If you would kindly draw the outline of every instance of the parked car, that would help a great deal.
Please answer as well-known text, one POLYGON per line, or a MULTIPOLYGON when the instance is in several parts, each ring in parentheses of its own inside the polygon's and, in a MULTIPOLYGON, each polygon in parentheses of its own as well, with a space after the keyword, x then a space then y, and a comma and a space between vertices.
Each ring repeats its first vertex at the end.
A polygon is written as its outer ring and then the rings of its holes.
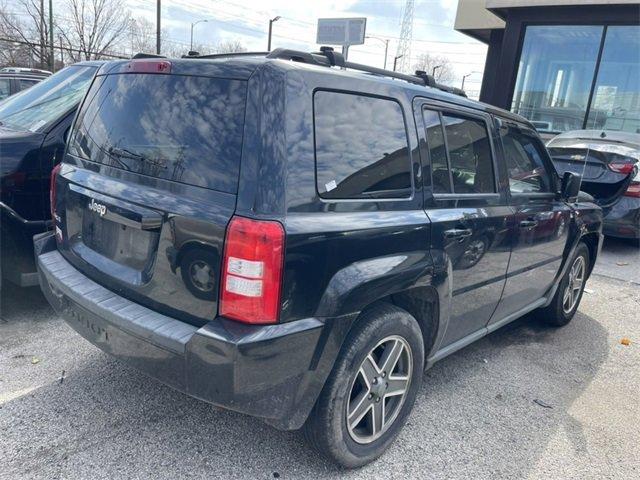
POLYGON ((604 216, 603 231, 605 235, 616 237, 640 239, 640 179, 638 175, 638 162, 640 158, 640 133, 615 132, 598 130, 579 130, 560 134, 549 141, 547 146, 560 176, 567 171, 582 175, 581 189, 594 197, 596 203, 602 207, 604 216))
POLYGON ((37 74, 45 76, 49 76, 52 75, 52 72, 48 70, 28 67, 4 67, 0 69, 0 73, 20 73, 33 74, 37 74))
POLYGON ((533 310, 550 325, 561 326, 572 320, 601 244, 601 210, 594 203, 576 202, 580 178, 568 173, 560 183, 543 143, 527 119, 426 85, 425 78, 351 64, 327 47, 317 54, 278 49, 266 55, 227 55, 171 60, 158 58, 115 62, 101 67, 77 115, 63 162, 54 171, 51 194, 56 231, 35 238, 41 286, 48 300, 78 333, 100 348, 174 388, 224 408, 255 416, 280 429, 302 428, 313 447, 345 467, 358 467, 378 457, 398 435, 412 408, 426 368, 455 351, 533 310))
POLYGON ((6 98, 30 87, 38 83, 52 74, 45 70, 25 68, 11 67, 0 68, 0 102, 6 98))
POLYGON ((49 194, 50 174, 54 165, 60 162, 64 150, 65 136, 68 132, 75 112, 93 76, 102 62, 83 62, 64 69, 33 87, 0 103, 0 150, 2 157, 0 168, 0 224, 2 277, 22 286, 37 285, 38 280, 33 252, 32 235, 46 231, 50 218, 49 194))

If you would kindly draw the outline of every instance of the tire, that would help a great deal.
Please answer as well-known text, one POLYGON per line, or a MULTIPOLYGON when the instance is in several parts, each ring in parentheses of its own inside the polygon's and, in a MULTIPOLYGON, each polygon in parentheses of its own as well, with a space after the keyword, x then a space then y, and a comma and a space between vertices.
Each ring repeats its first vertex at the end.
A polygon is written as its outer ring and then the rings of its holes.
POLYGON ((404 310, 387 304, 378 304, 363 312, 353 330, 346 339, 335 365, 318 399, 303 428, 304 435, 308 443, 321 454, 347 469, 360 467, 379 457, 393 442, 405 424, 421 385, 424 362, 424 349, 422 333, 416 320, 404 310), (374 369, 368 358, 373 358, 378 366, 384 366, 385 351, 392 352, 400 350, 397 362, 389 373, 374 369), (378 422, 377 435, 371 430, 374 415, 386 406, 386 425, 381 428, 378 422), (352 413, 365 411, 356 409, 356 405, 365 405, 367 412, 358 424, 353 416, 352 429, 348 425, 348 408, 352 413), (370 389, 366 388, 363 372, 375 372, 375 382, 369 378, 370 389), (393 395, 394 386, 399 391, 407 384, 404 395, 393 395))
MULTIPOLYGON (((558 288, 550 304, 546 307, 536 312, 536 317, 540 320, 549 325, 555 327, 561 327, 567 325, 573 318, 579 306, 586 282, 590 264, 590 256, 588 247, 582 242, 580 242, 572 259, 569 268, 562 279, 558 288), (582 279, 578 288, 574 279, 573 299, 568 300, 566 295, 574 274, 574 269, 581 264, 582 279)), ((576 274, 576 279, 580 276, 576 274)))

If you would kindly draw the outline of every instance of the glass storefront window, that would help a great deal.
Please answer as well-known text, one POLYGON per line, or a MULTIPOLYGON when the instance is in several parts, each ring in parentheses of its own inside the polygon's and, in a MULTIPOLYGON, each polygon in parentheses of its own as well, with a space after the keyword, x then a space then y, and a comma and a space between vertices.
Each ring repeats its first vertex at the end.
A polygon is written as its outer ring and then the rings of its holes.
POLYGON ((512 103, 512 111, 526 117, 542 132, 560 132, 569 130, 582 129, 590 93, 604 26, 559 26, 527 26, 512 103))
POLYGON ((599 129, 640 133, 640 26, 608 26, 599 69, 590 110, 586 126, 590 129, 599 129))

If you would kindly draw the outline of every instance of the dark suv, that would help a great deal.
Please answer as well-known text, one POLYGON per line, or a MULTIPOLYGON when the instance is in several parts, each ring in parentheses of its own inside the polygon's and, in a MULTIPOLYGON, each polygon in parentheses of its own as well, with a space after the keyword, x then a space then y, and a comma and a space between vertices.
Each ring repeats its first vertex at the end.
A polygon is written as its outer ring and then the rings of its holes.
POLYGON ((339 463, 352 468, 373 460, 392 443, 409 416, 426 367, 530 311, 556 327, 571 321, 601 244, 601 210, 592 203, 577 203, 579 179, 568 172, 561 183, 533 126, 521 117, 439 90, 430 77, 392 73, 347 62, 326 48, 318 54, 281 50, 263 54, 178 59, 145 59, 110 63, 100 69, 76 117, 63 163, 53 182, 55 233, 35 238, 41 285, 49 301, 76 331, 100 348, 174 388, 218 406, 255 416, 280 429, 304 429, 311 444, 339 463))

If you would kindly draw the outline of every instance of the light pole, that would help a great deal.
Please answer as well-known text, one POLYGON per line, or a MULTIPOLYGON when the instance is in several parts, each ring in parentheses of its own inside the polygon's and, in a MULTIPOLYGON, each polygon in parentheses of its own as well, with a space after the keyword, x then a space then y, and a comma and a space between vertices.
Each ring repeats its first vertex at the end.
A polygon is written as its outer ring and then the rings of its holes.
POLYGON ((271 51, 272 35, 272 29, 273 23, 277 21, 282 17, 278 16, 277 16, 269 20, 268 39, 268 46, 267 51, 269 52, 271 51))
POLYGON ((435 73, 437 69, 442 67, 442 65, 437 65, 433 67, 432 71, 432 75, 434 78, 435 80, 435 73))
POLYGON ((206 23, 210 20, 204 19, 203 20, 199 20, 191 23, 191 30, 190 47, 190 51, 194 50, 193 49, 193 36, 194 28, 197 24, 202 23, 206 23))
POLYGON ((481 72, 473 71, 465 75, 463 75, 462 80, 461 89, 464 90, 464 88, 466 77, 470 76, 471 75, 476 73, 480 73, 481 72))
POLYGON ((403 57, 403 55, 398 55, 394 57, 393 68, 394 73, 396 70, 397 64, 397 60, 403 57))
POLYGON ((386 69, 387 63, 387 56, 389 43, 389 39, 385 39, 380 37, 374 36, 366 36, 365 38, 375 39, 381 41, 385 43, 384 65, 383 68, 386 69))

